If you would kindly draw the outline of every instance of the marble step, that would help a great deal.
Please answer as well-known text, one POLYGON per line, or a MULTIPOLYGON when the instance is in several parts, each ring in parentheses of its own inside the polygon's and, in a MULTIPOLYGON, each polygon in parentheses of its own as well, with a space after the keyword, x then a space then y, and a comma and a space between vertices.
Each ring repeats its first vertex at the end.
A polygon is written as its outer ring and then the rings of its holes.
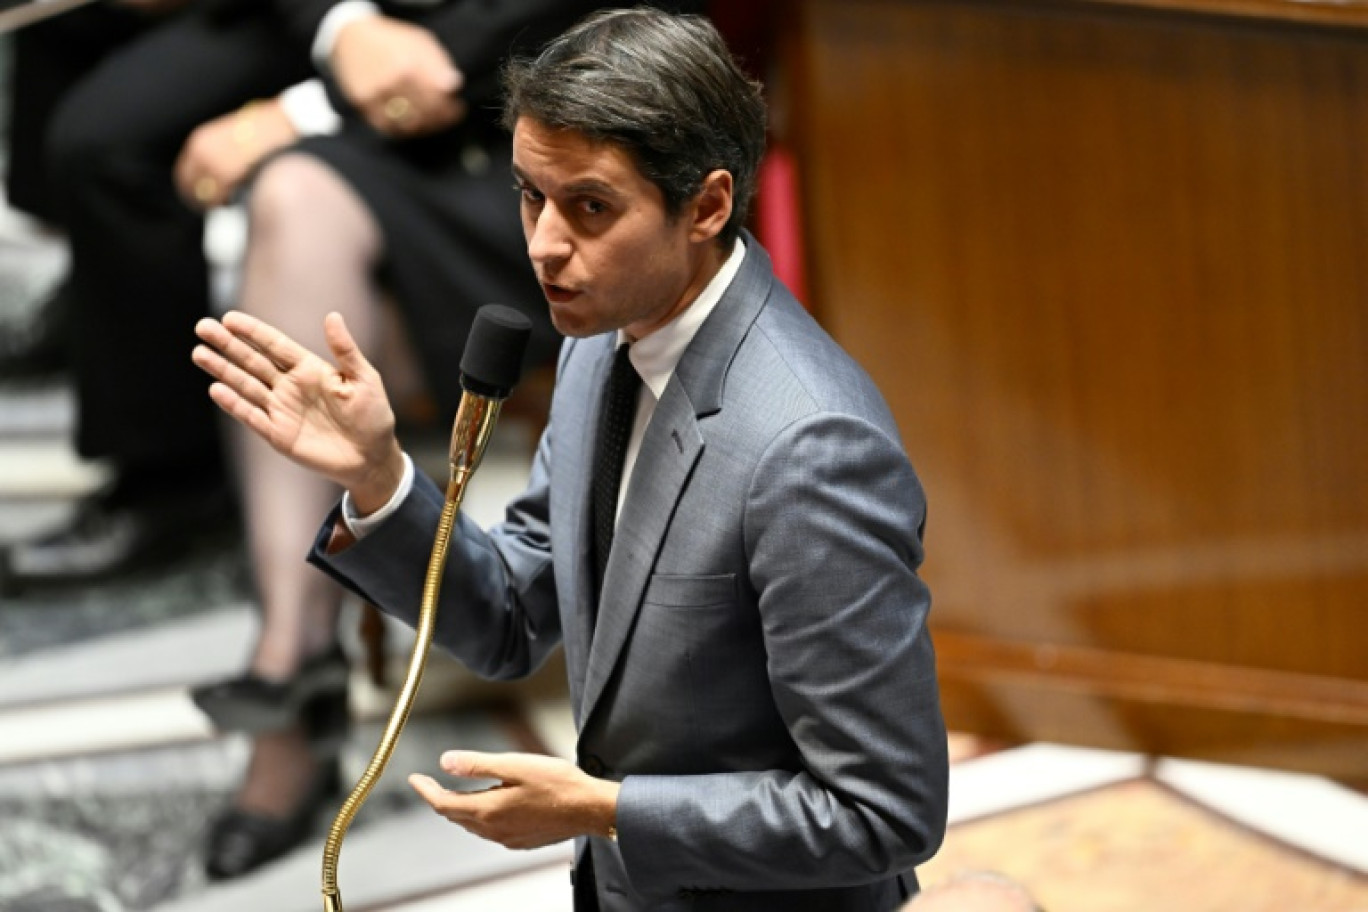
POLYGON ((0 384, 0 441, 28 438, 61 441, 69 440, 76 416, 76 399, 74 391, 68 381, 60 379, 37 381, 12 381, 0 384))

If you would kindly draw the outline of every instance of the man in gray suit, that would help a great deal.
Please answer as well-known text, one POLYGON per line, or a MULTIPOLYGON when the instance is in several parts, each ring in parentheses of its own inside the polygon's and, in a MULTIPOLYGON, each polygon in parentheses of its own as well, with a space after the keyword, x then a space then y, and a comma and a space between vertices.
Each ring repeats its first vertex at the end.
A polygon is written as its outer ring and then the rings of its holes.
MULTIPOLYGON (((577 910, 893 910, 916 888, 914 867, 936 852, 946 825, 947 756, 920 565, 926 502, 886 406, 869 379, 774 278, 765 252, 742 228, 764 142, 763 103, 706 20, 639 9, 598 14, 508 71, 505 119, 514 132, 514 168, 528 248, 557 328, 565 334, 552 408, 527 489, 488 532, 461 517, 445 572, 435 639, 480 674, 499 679, 527 675, 563 642, 579 738, 577 763, 526 754, 447 753, 441 766, 452 774, 498 779, 503 787, 473 794, 447 791, 427 776, 412 776, 412 786, 450 821, 511 848, 575 839, 577 910), (620 483, 595 455, 598 438, 617 422, 627 443, 620 483), (627 417, 601 421, 603 389, 627 383, 627 417), (608 507, 593 491, 608 480, 608 507)), ((335 314, 325 324, 334 365, 244 314, 200 324, 195 360, 219 380, 210 391, 218 404, 292 458, 338 481, 348 492, 321 532, 312 559, 372 602, 413 623, 443 495, 400 451, 382 386, 335 314)))

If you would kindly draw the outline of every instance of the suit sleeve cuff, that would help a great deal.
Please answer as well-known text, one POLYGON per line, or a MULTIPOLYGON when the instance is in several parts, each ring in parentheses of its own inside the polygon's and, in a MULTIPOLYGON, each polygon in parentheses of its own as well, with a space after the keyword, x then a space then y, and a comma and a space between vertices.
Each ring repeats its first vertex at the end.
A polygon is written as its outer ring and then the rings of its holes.
POLYGON ((646 775, 631 775, 622 780, 617 805, 615 825, 618 846, 627 877, 635 891, 651 901, 666 901, 673 898, 679 875, 677 864, 680 860, 660 838, 661 834, 672 832, 672 811, 681 806, 673 801, 672 786, 679 786, 678 778, 646 775))
POLYGON ((341 518, 347 529, 356 540, 360 540, 394 514, 413 489, 415 473, 413 462, 407 452, 403 453, 404 467, 400 481, 394 493, 388 502, 378 510, 364 517, 357 513, 349 492, 343 495, 341 506, 341 518))

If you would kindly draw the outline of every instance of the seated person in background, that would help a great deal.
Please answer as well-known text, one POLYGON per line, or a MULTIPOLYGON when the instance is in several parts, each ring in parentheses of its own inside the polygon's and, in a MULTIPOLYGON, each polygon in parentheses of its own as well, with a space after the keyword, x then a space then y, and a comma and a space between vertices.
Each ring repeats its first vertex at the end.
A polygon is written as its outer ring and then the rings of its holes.
MULTIPOLYGON (((185 327, 208 310, 208 284, 200 216, 178 197, 171 173, 180 148, 194 127, 265 93, 274 93, 314 73, 304 44, 287 39, 281 19, 266 10, 231 9, 209 0, 189 0, 182 10, 140 30, 106 54, 62 95, 45 133, 42 167, 55 216, 66 231, 71 254, 70 272, 62 300, 78 409, 74 446, 83 457, 105 461, 115 472, 111 487, 82 504, 72 525, 40 540, 16 544, 6 556, 8 576, 19 585, 45 582, 78 583, 153 563, 194 540, 197 530, 233 515, 215 417, 202 406, 202 382, 172 356, 185 327), (137 355, 113 354, 109 346, 122 343, 137 355)), ((34 28, 62 23, 62 16, 34 28)))
POLYGON ((1021 884, 998 873, 987 871, 973 871, 957 875, 949 880, 926 890, 904 906, 904 912, 1044 912, 1021 884))
MULTIPOLYGON (((472 794, 447 791, 425 775, 409 782, 440 814, 477 835, 520 849, 576 838, 575 908, 618 912, 710 906, 735 910, 891 912, 916 890, 915 866, 934 854, 946 826, 947 747, 926 620, 930 597, 920 577, 925 500, 890 413, 871 381, 775 279, 766 252, 742 229, 764 143, 764 103, 706 20, 641 9, 598 13, 508 70, 505 109, 527 247, 557 328, 565 333, 551 413, 526 490, 488 532, 460 516, 446 566, 435 638, 476 672, 498 679, 530 674, 563 642, 579 739, 577 763, 543 756, 454 752, 441 758, 447 773, 499 780, 501 787, 472 794)), ((401 452, 382 381, 337 313, 323 327, 335 367, 252 315, 232 313, 200 323, 195 361, 215 376, 214 401, 281 452, 347 489, 321 531, 311 559, 359 593, 412 624, 444 496, 401 452)))

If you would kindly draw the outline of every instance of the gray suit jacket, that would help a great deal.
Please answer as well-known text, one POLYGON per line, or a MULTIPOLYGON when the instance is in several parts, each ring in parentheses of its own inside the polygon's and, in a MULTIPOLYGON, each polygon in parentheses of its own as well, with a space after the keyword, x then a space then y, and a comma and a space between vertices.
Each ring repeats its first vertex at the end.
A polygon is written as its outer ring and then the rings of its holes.
MULTIPOLYGON (((864 372, 828 337, 774 277, 764 250, 750 236, 741 270, 680 361, 648 427, 622 508, 594 630, 591 626, 590 477, 600 389, 613 355, 613 335, 565 342, 550 416, 526 492, 510 505, 504 523, 486 532, 462 517, 446 570, 435 640, 483 676, 508 679, 532 672, 558 643, 564 643, 583 769, 622 782, 617 818, 619 841, 580 840, 579 852, 591 851, 603 912, 634 910, 890 910, 916 885, 912 868, 935 853, 946 819, 947 755, 927 618, 929 594, 916 572, 922 560, 923 494, 883 400, 864 372)), ((369 600, 413 624, 443 494, 424 478, 393 518, 337 556, 322 554, 331 519, 311 558, 369 600)))

